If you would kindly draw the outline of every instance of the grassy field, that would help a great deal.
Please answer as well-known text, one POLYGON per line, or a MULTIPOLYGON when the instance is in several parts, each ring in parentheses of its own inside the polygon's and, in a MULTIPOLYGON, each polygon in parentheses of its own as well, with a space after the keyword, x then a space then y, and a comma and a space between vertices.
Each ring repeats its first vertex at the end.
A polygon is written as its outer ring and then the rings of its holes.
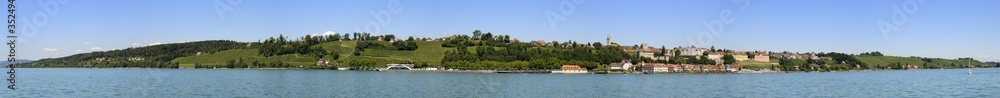
POLYGON ((898 62, 905 65, 907 64, 912 65, 923 65, 925 62, 920 59, 916 58, 895 57, 889 56, 855 56, 855 58, 869 65, 883 65, 881 66, 889 65, 890 63, 894 64, 898 62))
MULTIPOLYGON (((964 60, 952 60, 936 58, 934 59, 932 59, 931 65, 948 65, 952 64, 959 65, 968 65, 969 63, 968 61, 964 60)), ((971 64, 973 65, 984 66, 988 66, 984 63, 976 61, 972 61, 971 64)))
POLYGON ((221 65, 230 60, 233 60, 241 58, 248 59, 262 59, 263 57, 258 56, 258 49, 230 49, 232 50, 227 50, 214 53, 203 53, 202 55, 183 57, 172 60, 172 62, 178 62, 181 66, 179 67, 193 67, 195 63, 205 64, 210 65, 221 65))
POLYGON ((326 50, 331 51, 336 54, 347 55, 351 54, 355 50, 356 42, 357 41, 339 41, 335 42, 330 42, 322 43, 312 46, 315 47, 321 47, 326 50))
MULTIPOLYGON (((930 58, 931 62, 926 62, 919 58, 902 57, 890 56, 855 56, 858 60, 863 62, 869 65, 878 65, 885 66, 890 64, 899 63, 905 65, 909 64, 910 65, 918 65, 922 66, 925 62, 929 66, 943 66, 947 65, 949 66, 953 64, 962 66, 963 65, 968 65, 970 62, 963 60, 957 60, 937 58, 930 58)), ((972 65, 981 66, 985 66, 985 63, 977 61, 971 61, 972 65)))
POLYGON ((416 50, 410 51, 389 50, 377 49, 367 49, 361 53, 362 55, 354 57, 350 57, 344 61, 359 59, 365 59, 384 60, 391 63, 403 63, 407 62, 418 63, 427 63, 430 65, 439 65, 441 60, 444 58, 444 52, 451 49, 444 48, 440 45, 444 42, 438 41, 417 41, 418 48, 416 50))
POLYGON ((747 69, 755 70, 759 70, 765 68, 769 68, 773 66, 779 66, 778 61, 777 59, 773 59, 768 62, 758 62, 749 60, 745 61, 736 61, 739 63, 743 65, 742 68, 747 69))
POLYGON ((299 54, 290 54, 267 57, 260 56, 257 49, 232 49, 213 53, 202 54, 204 55, 183 57, 172 60, 172 62, 178 62, 180 65, 180 67, 193 67, 196 63, 208 65, 225 65, 228 61, 233 60, 242 59, 248 62, 256 61, 261 62, 270 62, 283 61, 288 63, 292 65, 315 65, 316 57, 303 56, 299 54))

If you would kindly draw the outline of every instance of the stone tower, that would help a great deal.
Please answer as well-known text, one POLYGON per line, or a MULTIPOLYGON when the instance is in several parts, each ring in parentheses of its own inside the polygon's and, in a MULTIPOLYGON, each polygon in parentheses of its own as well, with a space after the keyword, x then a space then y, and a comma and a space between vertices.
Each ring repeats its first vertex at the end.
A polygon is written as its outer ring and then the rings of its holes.
POLYGON ((607 35, 607 43, 604 44, 611 45, 610 35, 607 35))

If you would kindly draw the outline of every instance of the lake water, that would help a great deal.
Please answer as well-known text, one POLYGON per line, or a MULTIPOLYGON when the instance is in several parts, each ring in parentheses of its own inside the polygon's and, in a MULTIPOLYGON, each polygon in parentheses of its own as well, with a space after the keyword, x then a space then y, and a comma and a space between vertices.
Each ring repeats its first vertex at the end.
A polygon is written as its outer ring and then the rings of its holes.
POLYGON ((639 97, 988 97, 995 98, 1000 97, 1000 69, 974 69, 975 75, 967 75, 967 69, 921 70, 858 72, 800 73, 772 74, 613 74, 508 74, 472 73, 387 72, 316 70, 227 70, 205 69, 105 69, 19 68, 17 72, 17 90, 1 89, 0 93, 4 98, 19 97, 81 97, 85 98, 158 96, 163 97, 416 97, 448 98, 453 97, 639 97))

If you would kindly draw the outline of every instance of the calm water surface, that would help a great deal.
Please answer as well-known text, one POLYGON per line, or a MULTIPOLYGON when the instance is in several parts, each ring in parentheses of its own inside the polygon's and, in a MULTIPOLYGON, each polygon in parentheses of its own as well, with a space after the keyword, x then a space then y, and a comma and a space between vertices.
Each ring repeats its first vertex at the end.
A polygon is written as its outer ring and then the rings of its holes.
POLYGON ((858 72, 804 73, 770 74, 663 74, 649 75, 627 74, 505 74, 457 73, 383 72, 315 70, 225 70, 203 69, 102 69, 22 68, 17 70, 17 90, 13 91, 6 89, 2 90, 2 97, 87 97, 132 97, 155 96, 184 97, 986 97, 995 98, 1000 97, 1000 69, 974 69, 975 75, 967 75, 967 69, 924 70, 914 70, 858 72))

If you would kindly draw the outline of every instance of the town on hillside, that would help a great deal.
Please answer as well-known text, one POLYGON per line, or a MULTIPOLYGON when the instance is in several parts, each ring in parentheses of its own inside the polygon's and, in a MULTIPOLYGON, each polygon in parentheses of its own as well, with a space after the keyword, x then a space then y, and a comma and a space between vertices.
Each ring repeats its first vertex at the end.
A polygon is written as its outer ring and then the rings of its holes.
MULTIPOLYGON (((636 73, 640 74, 663 73, 775 73, 796 71, 811 72, 850 71, 860 71, 882 69, 915 69, 938 68, 965 68, 960 65, 956 65, 953 61, 938 63, 933 61, 943 62, 938 58, 883 56, 879 51, 862 53, 860 55, 830 52, 825 53, 821 52, 778 52, 763 50, 743 51, 711 47, 681 46, 669 48, 662 46, 658 48, 645 44, 624 46, 612 41, 610 34, 606 39, 607 46, 602 45, 601 42, 587 43, 580 43, 573 41, 558 42, 560 41, 533 40, 523 44, 516 39, 511 40, 505 34, 495 38, 488 33, 485 35, 475 34, 471 37, 459 34, 434 39, 451 43, 450 47, 457 47, 458 51, 449 51, 446 55, 443 66, 433 67, 418 70, 480 70, 476 72, 523 73, 549 73, 636 73), (560 47, 569 51, 546 51, 566 54, 581 54, 573 50, 589 51, 593 54, 582 53, 581 58, 563 57, 556 55, 547 55, 543 52, 535 55, 542 55, 543 57, 529 57, 530 59, 518 59, 517 51, 526 51, 552 49, 560 49, 560 47), (886 58, 896 58, 919 59, 925 62, 917 63, 887 63, 867 64, 873 58, 877 59, 886 58), (623 57, 596 56, 595 59, 587 60, 587 56, 601 55, 601 52, 613 52, 624 53, 623 57), (561 63, 539 63, 544 65, 537 65, 535 59, 546 59, 545 56, 555 57, 557 61, 562 60, 561 63), (516 66, 555 66, 538 68, 526 67, 520 68, 516 66), (503 58, 514 54, 513 60, 504 60, 503 58), (515 47, 524 44, 531 48, 527 49, 515 47), (465 50, 471 46, 480 46, 475 50, 465 50), (479 53, 470 53, 464 51, 479 51, 479 53), (494 41, 499 41, 499 43, 488 44, 494 41), (582 63, 574 59, 583 59, 582 63), (482 43, 468 43, 479 41, 482 43), (605 50, 607 49, 621 49, 619 50, 605 50), (609 60, 603 58, 615 58, 609 60), (499 59, 493 57, 497 55, 499 59)), ((388 66, 381 69, 391 69, 398 66, 388 66)))

